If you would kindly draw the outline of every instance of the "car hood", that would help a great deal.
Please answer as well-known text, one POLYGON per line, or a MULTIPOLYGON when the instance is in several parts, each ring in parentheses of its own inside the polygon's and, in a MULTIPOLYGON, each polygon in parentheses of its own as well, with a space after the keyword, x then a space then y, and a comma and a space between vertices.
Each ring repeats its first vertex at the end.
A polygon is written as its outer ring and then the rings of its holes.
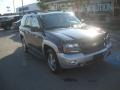
POLYGON ((102 35, 106 33, 104 31, 99 29, 100 28, 94 27, 92 27, 88 26, 90 27, 78 28, 61 28, 48 31, 49 33, 53 34, 61 39, 65 41, 77 40, 84 39, 94 38, 100 35, 102 35))

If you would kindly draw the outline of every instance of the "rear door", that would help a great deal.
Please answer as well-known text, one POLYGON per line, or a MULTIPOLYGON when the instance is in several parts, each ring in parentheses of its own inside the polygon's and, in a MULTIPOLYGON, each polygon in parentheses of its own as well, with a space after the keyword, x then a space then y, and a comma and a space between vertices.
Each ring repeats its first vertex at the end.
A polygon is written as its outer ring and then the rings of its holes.
POLYGON ((26 41, 30 46, 32 41, 31 34, 31 16, 28 16, 26 19, 24 27, 24 30, 26 41))
POLYGON ((26 44, 30 44, 31 40, 30 38, 31 28, 31 20, 30 15, 27 15, 23 16, 23 17, 21 21, 21 24, 19 28, 20 34, 22 34, 22 37, 23 35, 26 43, 26 44))

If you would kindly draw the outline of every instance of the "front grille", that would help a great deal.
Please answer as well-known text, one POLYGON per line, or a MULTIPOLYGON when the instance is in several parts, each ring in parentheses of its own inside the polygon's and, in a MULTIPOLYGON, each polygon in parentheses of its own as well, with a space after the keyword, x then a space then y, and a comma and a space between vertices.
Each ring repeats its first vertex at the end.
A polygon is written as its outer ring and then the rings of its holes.
POLYGON ((98 51, 104 48, 105 48, 105 41, 104 37, 98 37, 94 39, 89 40, 91 39, 88 39, 81 42, 81 45, 80 45, 83 53, 86 54, 93 53, 98 51))
POLYGON ((104 44, 102 44, 97 46, 86 48, 82 48, 82 52, 85 54, 88 54, 96 52, 104 48, 105 47, 104 44))

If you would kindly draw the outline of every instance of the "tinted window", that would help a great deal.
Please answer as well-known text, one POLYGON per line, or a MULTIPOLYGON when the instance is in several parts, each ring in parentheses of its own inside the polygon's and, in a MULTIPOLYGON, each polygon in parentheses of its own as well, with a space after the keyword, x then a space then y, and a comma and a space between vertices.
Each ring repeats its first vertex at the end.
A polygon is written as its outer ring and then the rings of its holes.
POLYGON ((32 27, 35 27, 40 28, 39 22, 38 21, 36 17, 34 15, 32 18, 32 27))
POLYGON ((25 26, 30 27, 31 27, 31 17, 29 15, 26 19, 25 24, 25 26))
POLYGON ((53 14, 49 14, 43 15, 41 16, 43 23, 43 24, 46 29, 57 28, 61 28, 64 27, 62 28, 69 26, 76 24, 77 24, 81 23, 79 19, 78 19, 74 16, 68 13, 55 13, 53 14))
POLYGON ((24 26, 25 25, 26 17, 27 16, 23 16, 22 20, 21 21, 21 26, 24 26))

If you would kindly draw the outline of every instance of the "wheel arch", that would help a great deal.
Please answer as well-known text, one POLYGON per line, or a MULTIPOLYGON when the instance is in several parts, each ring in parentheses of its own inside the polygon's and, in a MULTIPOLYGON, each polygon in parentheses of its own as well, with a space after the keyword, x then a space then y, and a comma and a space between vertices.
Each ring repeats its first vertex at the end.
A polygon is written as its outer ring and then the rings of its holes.
POLYGON ((56 53, 60 52, 59 51, 56 45, 50 41, 46 40, 44 40, 42 47, 43 54, 45 57, 46 53, 46 52, 49 47, 51 49, 56 53))

